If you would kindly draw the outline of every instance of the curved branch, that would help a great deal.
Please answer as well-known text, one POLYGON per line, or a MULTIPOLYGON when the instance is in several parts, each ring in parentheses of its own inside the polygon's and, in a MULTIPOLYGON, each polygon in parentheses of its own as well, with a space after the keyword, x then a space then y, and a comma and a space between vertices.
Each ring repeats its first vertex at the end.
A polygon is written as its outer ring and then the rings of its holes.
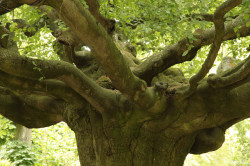
MULTIPOLYGON (((189 41, 187 39, 183 39, 178 42, 175 44, 168 46, 162 51, 151 56, 137 67, 133 72, 140 78, 144 80, 148 83, 150 83, 153 77, 159 73, 172 66, 183 62, 192 60, 195 56, 197 51, 198 50, 203 46, 208 45, 212 43, 214 38, 215 31, 214 27, 209 29, 199 31, 199 34, 195 33, 193 34, 197 39, 191 44, 195 47, 185 56, 182 56, 185 51, 188 50, 188 46, 190 45, 189 41), (188 56, 190 54, 193 56, 188 56)), ((240 34, 241 37, 249 36, 250 34, 250 28, 249 26, 247 27, 242 15, 240 15, 240 16, 233 20, 225 24, 225 32, 224 36, 222 40, 224 41, 233 39, 237 38, 237 34, 240 34), (241 28, 236 32, 234 32, 234 28, 240 25, 241 25, 241 28)))
POLYGON ((30 105, 24 103, 17 97, 6 89, 0 87, 0 114, 1 114, 9 119, 25 126, 29 128, 36 128, 45 127, 56 124, 57 123, 63 120, 62 114, 57 111, 60 110, 65 110, 63 109, 64 105, 63 102, 50 97, 42 97, 32 96, 32 100, 37 100, 36 102, 36 106, 40 106, 38 108, 30 106, 30 105))
POLYGON ((49 0, 44 3, 55 8, 62 18, 67 24, 77 35, 83 42, 91 48, 93 54, 100 63, 116 88, 122 92, 129 99, 133 102, 141 106, 145 107, 152 106, 152 94, 151 90, 147 90, 147 86, 145 82, 136 77, 131 71, 129 67, 123 57, 121 53, 117 48, 111 38, 104 29, 94 18, 83 6, 79 0, 59 0, 55 1, 49 0))
POLYGON ((0 49, 0 70, 12 75, 23 78, 36 80, 42 77, 45 79, 57 79, 63 81, 73 89, 80 95, 86 99, 91 105, 101 112, 108 108, 112 108, 115 103, 111 103, 115 101, 115 93, 111 91, 98 86, 95 82, 91 80, 84 74, 78 69, 71 64, 66 62, 56 61, 49 61, 34 59, 22 56, 10 55, 8 51, 0 49))
POLYGON ((53 80, 45 80, 39 81, 35 80, 23 79, 22 78, 9 75, 8 74, 1 71, 0 72, 0 85, 15 91, 19 91, 24 92, 24 91, 29 92, 36 91, 43 92, 46 94, 50 94, 59 98, 61 98, 65 101, 77 105, 82 106, 83 104, 83 98, 80 96, 68 86, 62 82, 61 81, 53 80))
POLYGON ((224 130, 219 127, 214 127, 216 128, 210 128, 200 131, 197 135, 195 139, 195 141, 190 151, 191 154, 199 154, 206 153, 210 151, 214 151, 220 148, 224 142, 225 140, 225 130, 224 130))
POLYGON ((250 55, 243 65, 240 64, 240 68, 238 70, 231 74, 223 77, 215 75, 208 78, 207 82, 214 88, 220 88, 229 86, 239 82, 240 81, 248 77, 249 77, 250 73, 250 55))
POLYGON ((207 74, 212 67, 217 56, 222 42, 223 42, 223 38, 225 33, 224 20, 224 15, 242 2, 242 0, 229 0, 225 2, 219 7, 218 7, 214 14, 213 19, 213 20, 215 27, 215 35, 214 40, 207 58, 206 59, 199 72, 193 76, 191 78, 189 82, 190 83, 190 87, 187 93, 191 94, 197 88, 198 84, 198 82, 202 80, 207 74))

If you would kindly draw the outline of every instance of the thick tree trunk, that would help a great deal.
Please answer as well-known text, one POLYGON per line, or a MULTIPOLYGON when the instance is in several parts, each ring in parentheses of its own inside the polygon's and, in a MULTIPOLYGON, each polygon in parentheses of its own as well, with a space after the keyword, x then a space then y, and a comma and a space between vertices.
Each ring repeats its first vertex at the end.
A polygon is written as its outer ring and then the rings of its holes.
POLYGON ((82 166, 154 166, 179 166, 183 165, 185 158, 190 151, 194 141, 194 135, 178 137, 172 135, 166 136, 166 133, 162 131, 152 131, 148 129, 148 124, 144 123, 141 127, 127 123, 125 125, 122 121, 110 120, 109 122, 105 122, 98 112, 96 112, 92 111, 88 111, 91 118, 84 117, 76 113, 72 113, 66 116, 71 122, 67 122, 74 131, 76 135, 79 157, 82 166), (73 119, 72 117, 79 117, 73 119))
POLYGON ((163 134, 150 132, 143 129, 139 130, 141 131, 139 135, 132 138, 128 138, 122 134, 122 130, 117 129, 118 135, 116 139, 109 138, 101 135, 97 138, 92 135, 92 140, 88 139, 86 140, 85 134, 81 133, 76 133, 77 142, 80 161, 81 165, 92 166, 182 166, 187 155, 193 143, 192 137, 182 137, 177 139, 164 136, 163 134))

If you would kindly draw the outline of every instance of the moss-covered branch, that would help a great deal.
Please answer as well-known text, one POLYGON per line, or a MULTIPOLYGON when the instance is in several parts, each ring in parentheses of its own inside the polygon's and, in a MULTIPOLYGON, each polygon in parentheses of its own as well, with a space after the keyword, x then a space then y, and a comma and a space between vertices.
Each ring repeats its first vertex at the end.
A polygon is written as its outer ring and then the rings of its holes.
POLYGON ((111 20, 107 19, 101 15, 100 11, 99 10, 100 6, 98 0, 85 0, 88 6, 89 6, 89 10, 91 14, 95 17, 106 30, 110 35, 115 29, 115 20, 111 20))
POLYGON ((60 80, 64 82, 80 95, 86 99, 87 101, 101 112, 104 111, 104 108, 112 108, 114 104, 115 93, 105 89, 96 84, 95 82, 90 79, 77 68, 71 64, 65 62, 57 61, 39 60, 21 56, 11 55, 9 51, 4 49, 0 49, 0 70, 1 70, 11 75, 23 78, 36 80, 41 79, 55 79, 60 80), (107 102, 103 102, 104 99, 107 102))
POLYGON ((83 105, 83 101, 84 99, 72 89, 64 83, 60 81, 54 80, 39 80, 41 81, 35 80, 25 79, 11 75, 8 75, 7 73, 0 71, 0 86, 2 86, 8 88, 12 90, 22 92, 20 93, 25 93, 29 94, 33 92, 34 91, 40 92, 44 92, 44 94, 51 95, 55 96, 64 100, 64 101, 78 105, 83 105))
POLYGON ((233 70, 238 69, 232 73, 225 76, 221 75, 213 75, 209 77, 207 81, 208 81, 209 85, 210 85, 214 88, 221 88, 236 84, 242 81, 245 82, 244 80, 250 77, 250 55, 245 61, 243 64, 239 64, 239 68, 237 67, 233 70))
POLYGON ((59 0, 55 1, 49 0, 44 3, 49 5, 56 9, 61 17, 65 22, 77 35, 86 45, 90 47, 93 54, 103 67, 107 75, 108 75, 116 89, 120 90, 125 96, 135 103, 141 106, 148 106, 152 105, 152 95, 147 88, 146 83, 135 76, 131 71, 129 67, 123 57, 121 53, 117 48, 111 38, 105 30, 88 11, 84 7, 79 0, 68 1, 70 0, 59 0))
POLYGON ((198 85, 198 82, 202 80, 207 74, 212 67, 217 56, 222 42, 223 42, 223 38, 225 34, 224 17, 224 15, 242 2, 241 0, 229 0, 225 2, 220 6, 218 7, 213 16, 213 21, 215 29, 215 37, 208 55, 206 59, 198 73, 191 77, 190 81, 189 79, 190 87, 187 93, 192 94, 190 93, 194 92, 198 85))
MULTIPOLYGON (((0 113, 11 120, 23 125, 29 128, 35 128, 46 127, 57 123, 63 120, 62 114, 63 113, 59 112, 64 110, 64 105, 62 101, 49 97, 45 96, 41 97, 37 96, 29 96, 30 99, 34 100, 36 104, 29 103, 32 105, 26 104, 20 100, 20 98, 16 96, 5 88, 0 87, 0 113)), ((28 100, 28 98, 27 98, 23 100, 28 100)))
MULTIPOLYGON (((178 42, 175 44, 168 46, 162 51, 153 55, 147 59, 136 68, 133 72, 139 77, 143 79, 148 83, 150 83, 153 77, 159 73, 172 66, 183 62, 192 60, 195 56, 197 51, 198 50, 203 46, 211 44, 214 40, 215 32, 215 28, 211 28, 202 30, 204 29, 199 30, 199 33, 194 32, 196 33, 192 34, 198 39, 192 43, 193 47, 186 56, 183 56, 183 54, 188 48, 190 44, 188 39, 183 39, 178 42)), ((243 18, 242 14, 235 19, 227 23, 225 23, 225 31, 224 35, 222 39, 224 41, 233 39, 237 38, 237 34, 241 36, 242 37, 249 36, 250 34, 250 26, 246 27, 246 22, 243 18), (234 30, 237 26, 241 26, 241 28, 236 32, 234 32, 234 30)))

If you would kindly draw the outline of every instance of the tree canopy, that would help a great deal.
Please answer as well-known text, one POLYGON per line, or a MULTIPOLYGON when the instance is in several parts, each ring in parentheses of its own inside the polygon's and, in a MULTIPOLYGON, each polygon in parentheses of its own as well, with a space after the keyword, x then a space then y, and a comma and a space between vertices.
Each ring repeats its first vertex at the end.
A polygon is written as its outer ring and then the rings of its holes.
POLYGON ((81 165, 159 165, 181 165, 188 153, 200 154, 218 149, 224 141, 225 130, 234 124, 250 116, 249 104, 250 96, 250 70, 249 41, 250 27, 249 8, 250 2, 246 0, 211 1, 207 0, 177 0, 157 1, 145 0, 139 1, 105 0, 1 0, 0 5, 1 22, 0 33, 0 113, 6 117, 29 128, 39 128, 49 126, 62 121, 66 122, 76 135, 81 165), (210 69, 220 61, 227 55, 239 60, 233 60, 228 69, 209 75, 210 69))

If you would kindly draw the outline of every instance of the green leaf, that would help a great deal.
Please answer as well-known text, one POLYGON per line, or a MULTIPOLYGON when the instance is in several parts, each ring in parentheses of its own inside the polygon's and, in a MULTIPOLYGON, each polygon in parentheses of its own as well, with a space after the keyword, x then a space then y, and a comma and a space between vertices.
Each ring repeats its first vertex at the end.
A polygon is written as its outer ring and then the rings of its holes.
POLYGON ((250 26, 250 22, 249 20, 246 24, 247 28, 248 27, 250 26))
POLYGON ((246 20, 249 18, 249 14, 247 12, 245 15, 244 13, 243 19, 246 20))
POLYGON ((188 54, 189 50, 186 50, 182 55, 182 56, 186 56, 188 54))
POLYGON ((8 36, 8 34, 4 34, 1 36, 1 40, 2 39, 7 36, 8 36))
POLYGON ((32 61, 32 63, 35 67, 36 66, 38 65, 34 62, 36 61, 32 61))
POLYGON ((237 25, 234 29, 235 34, 241 27, 239 24, 238 27, 237 25))

